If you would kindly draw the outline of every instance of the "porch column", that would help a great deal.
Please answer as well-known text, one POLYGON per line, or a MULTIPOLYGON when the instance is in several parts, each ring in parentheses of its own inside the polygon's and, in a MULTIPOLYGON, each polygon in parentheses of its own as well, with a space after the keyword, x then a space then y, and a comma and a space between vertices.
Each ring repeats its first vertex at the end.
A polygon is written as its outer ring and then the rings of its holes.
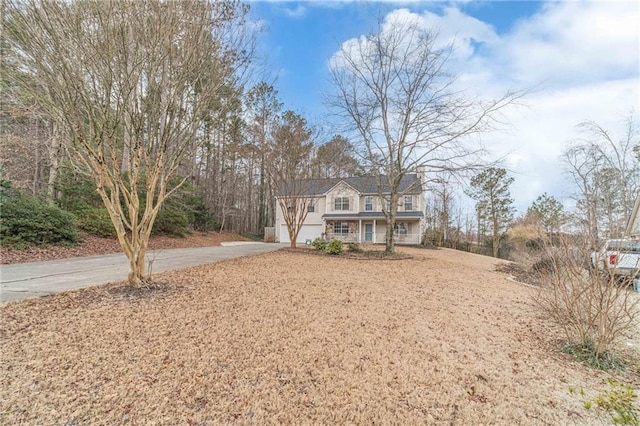
POLYGON ((376 221, 374 218, 373 223, 373 242, 374 244, 377 243, 376 234, 376 221))
POLYGON ((362 241, 362 219, 359 219, 358 237, 358 241, 356 242, 361 243, 362 241))

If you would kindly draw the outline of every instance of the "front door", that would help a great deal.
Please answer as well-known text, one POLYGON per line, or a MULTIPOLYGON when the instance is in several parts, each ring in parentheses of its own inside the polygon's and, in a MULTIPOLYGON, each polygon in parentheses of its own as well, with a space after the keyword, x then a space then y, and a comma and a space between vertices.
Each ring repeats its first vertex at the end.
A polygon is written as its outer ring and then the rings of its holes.
POLYGON ((372 242, 373 240, 373 225, 371 224, 365 224, 365 242, 372 242))

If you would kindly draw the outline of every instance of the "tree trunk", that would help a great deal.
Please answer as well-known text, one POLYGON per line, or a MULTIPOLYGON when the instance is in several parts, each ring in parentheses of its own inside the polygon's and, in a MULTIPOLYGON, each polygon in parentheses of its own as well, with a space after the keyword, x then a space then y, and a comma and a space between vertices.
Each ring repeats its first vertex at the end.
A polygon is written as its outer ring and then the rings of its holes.
POLYGON ((494 212, 493 223, 493 242, 492 247, 493 257, 497 258, 499 254, 500 238, 500 231, 498 225, 498 219, 495 213, 494 212))
POLYGON ((128 276, 128 280, 130 285, 134 287, 141 287, 145 282, 145 261, 146 249, 140 248, 134 251, 133 255, 129 258, 130 266, 130 270, 128 276))
POLYGON ((394 228, 396 220, 398 205, 398 201, 399 197, 397 188, 392 188, 390 196, 390 208, 387 214, 387 221, 385 239, 385 253, 395 253, 395 247, 394 228))
POLYGON ((389 253, 393 253, 394 251, 394 229, 393 224, 391 218, 388 218, 386 227, 385 244, 385 252, 389 253))
POLYGON ((56 197, 55 190, 55 184, 58 175, 61 144, 60 136, 58 130, 58 126, 54 123, 52 127, 52 133, 49 152, 49 160, 50 164, 49 171, 49 175, 47 185, 46 202, 53 206, 56 197))

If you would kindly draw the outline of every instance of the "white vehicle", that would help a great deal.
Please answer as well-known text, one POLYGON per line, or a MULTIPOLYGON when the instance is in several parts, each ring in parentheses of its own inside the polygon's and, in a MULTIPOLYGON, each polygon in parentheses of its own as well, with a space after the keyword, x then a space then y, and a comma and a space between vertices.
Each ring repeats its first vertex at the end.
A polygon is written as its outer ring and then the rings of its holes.
POLYGON ((616 239, 608 240, 599 251, 595 251, 591 253, 591 263, 594 268, 600 272, 608 272, 612 276, 633 279, 640 278, 640 239, 636 238, 632 239, 616 239))

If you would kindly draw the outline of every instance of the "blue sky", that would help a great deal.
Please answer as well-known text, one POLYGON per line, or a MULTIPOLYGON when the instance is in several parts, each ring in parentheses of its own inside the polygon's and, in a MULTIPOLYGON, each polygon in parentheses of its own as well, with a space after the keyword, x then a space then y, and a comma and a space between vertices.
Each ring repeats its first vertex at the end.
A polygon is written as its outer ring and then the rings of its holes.
POLYGON ((374 30, 379 19, 418 19, 438 30, 443 42, 455 40, 456 54, 451 62, 452 70, 484 97, 494 97, 512 88, 537 88, 525 101, 526 107, 507 112, 511 127, 502 132, 484 136, 495 158, 505 157, 505 163, 515 178, 512 193, 519 211, 523 212, 539 194, 547 192, 568 203, 571 189, 562 173, 559 157, 570 141, 582 137, 575 126, 582 120, 594 120, 617 135, 624 131, 621 121, 633 110, 637 119, 640 108, 640 4, 636 2, 548 2, 518 1, 468 2, 392 1, 330 1, 300 2, 271 0, 251 2, 252 16, 266 30, 260 37, 259 48, 284 107, 298 112, 315 125, 325 125, 331 121, 321 96, 330 90, 328 62, 343 43, 374 30))

